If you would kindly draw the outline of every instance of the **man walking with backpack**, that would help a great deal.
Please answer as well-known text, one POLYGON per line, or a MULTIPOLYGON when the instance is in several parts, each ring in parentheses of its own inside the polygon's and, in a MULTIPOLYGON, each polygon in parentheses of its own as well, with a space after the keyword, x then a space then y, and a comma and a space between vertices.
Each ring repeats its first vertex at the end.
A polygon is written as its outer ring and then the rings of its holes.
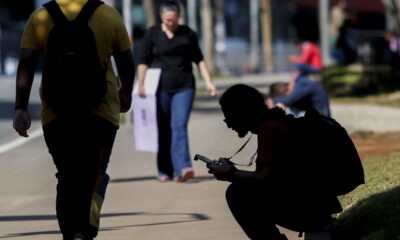
POLYGON ((15 113, 13 126, 20 136, 27 137, 31 121, 28 110, 29 98, 36 66, 39 56, 44 55, 44 63, 40 93, 42 103, 41 120, 46 144, 57 169, 56 177, 58 178, 56 208, 58 221, 64 240, 92 239, 98 235, 100 212, 109 178, 106 172, 117 130, 119 126, 119 112, 127 112, 131 106, 131 95, 135 73, 130 41, 121 16, 117 11, 98 0, 54 0, 45 4, 32 14, 25 27, 21 43, 21 50, 16 82, 16 90, 15 113), (114 74, 111 61, 113 55, 116 64, 119 80, 114 74))

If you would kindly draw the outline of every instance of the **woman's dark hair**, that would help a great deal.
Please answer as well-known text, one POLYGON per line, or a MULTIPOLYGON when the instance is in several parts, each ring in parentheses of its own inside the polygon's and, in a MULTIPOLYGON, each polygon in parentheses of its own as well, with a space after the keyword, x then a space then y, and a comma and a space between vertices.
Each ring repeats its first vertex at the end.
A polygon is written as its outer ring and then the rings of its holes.
POLYGON ((173 11, 179 13, 181 12, 180 4, 177 1, 173 0, 165 0, 160 6, 160 13, 164 12, 165 11, 173 11))

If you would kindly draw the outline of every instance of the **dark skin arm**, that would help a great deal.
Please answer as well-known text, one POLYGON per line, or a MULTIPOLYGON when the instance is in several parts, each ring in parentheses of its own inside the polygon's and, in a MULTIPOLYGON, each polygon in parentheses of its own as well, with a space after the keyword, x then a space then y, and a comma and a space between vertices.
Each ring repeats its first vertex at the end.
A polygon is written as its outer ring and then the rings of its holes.
POLYGON ((39 55, 38 51, 34 49, 28 49, 24 48, 20 50, 20 58, 17 71, 16 84, 15 112, 13 122, 13 126, 20 136, 28 137, 27 131, 30 127, 31 123, 31 119, 28 111, 27 110, 30 94, 31 89, 34 78, 34 74, 39 55))
POLYGON ((259 168, 254 171, 248 171, 236 169, 230 175, 229 173, 234 166, 230 162, 225 159, 221 158, 218 162, 220 164, 210 164, 206 166, 209 170, 208 172, 216 177, 216 179, 223 181, 233 181, 238 180, 242 182, 251 183, 264 182, 268 178, 270 170, 268 167, 263 168, 259 168))
POLYGON ((135 76, 135 71, 134 60, 133 55, 130 49, 129 50, 122 52, 114 54, 114 59, 116 64, 120 82, 121 86, 119 93, 120 103, 121 107, 120 112, 127 112, 131 108, 132 96, 133 85, 135 76))

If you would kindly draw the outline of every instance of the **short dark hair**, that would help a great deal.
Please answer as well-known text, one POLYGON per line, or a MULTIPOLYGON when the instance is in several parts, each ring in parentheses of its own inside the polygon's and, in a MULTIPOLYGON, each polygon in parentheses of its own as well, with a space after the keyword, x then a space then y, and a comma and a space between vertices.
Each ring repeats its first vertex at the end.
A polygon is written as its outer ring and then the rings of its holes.
POLYGON ((165 0, 160 6, 160 13, 164 12, 165 11, 173 11, 179 13, 181 12, 181 8, 179 3, 177 1, 173 0, 165 0))
POLYGON ((260 92, 256 89, 247 85, 243 84, 236 84, 227 89, 220 98, 219 102, 223 112, 226 118, 232 118, 237 121, 244 123, 250 124, 261 119, 272 119, 282 121, 285 119, 285 112, 280 108, 276 107, 270 110, 265 103, 265 96, 260 92))
POLYGON ((269 88, 269 97, 274 98, 278 96, 283 96, 287 95, 286 92, 287 94, 288 83, 284 82, 275 82, 271 84, 269 88))
POLYGON ((227 89, 220 98, 219 102, 224 112, 228 112, 238 114, 244 114, 244 115, 258 112, 262 111, 266 108, 265 101, 265 97, 256 89, 247 85, 243 84, 236 84, 227 89))

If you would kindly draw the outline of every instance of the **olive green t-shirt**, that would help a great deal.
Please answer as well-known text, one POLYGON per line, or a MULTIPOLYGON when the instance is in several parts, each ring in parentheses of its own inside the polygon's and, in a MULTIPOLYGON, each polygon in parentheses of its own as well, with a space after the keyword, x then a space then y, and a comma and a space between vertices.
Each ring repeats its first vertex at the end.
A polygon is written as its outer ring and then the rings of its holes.
MULTIPOLYGON (((131 48, 131 43, 122 18, 120 14, 113 8, 105 4, 101 4, 95 11, 89 21, 89 25, 93 32, 96 40, 96 44, 98 55, 103 66, 107 66, 107 91, 104 102, 92 111, 117 126, 119 126, 119 119, 120 107, 118 89, 119 91, 119 83, 114 73, 111 61, 111 56, 115 53, 126 51, 131 48)), ((20 48, 35 49, 42 54, 46 54, 46 47, 47 37, 54 24, 48 12, 43 6, 32 13, 25 27, 20 48)), ((83 6, 88 0, 56 0, 67 19, 72 20, 76 18, 83 6)), ((41 119, 43 126, 57 117, 57 113, 47 106, 43 100, 42 94, 40 89, 42 104, 41 119)))

